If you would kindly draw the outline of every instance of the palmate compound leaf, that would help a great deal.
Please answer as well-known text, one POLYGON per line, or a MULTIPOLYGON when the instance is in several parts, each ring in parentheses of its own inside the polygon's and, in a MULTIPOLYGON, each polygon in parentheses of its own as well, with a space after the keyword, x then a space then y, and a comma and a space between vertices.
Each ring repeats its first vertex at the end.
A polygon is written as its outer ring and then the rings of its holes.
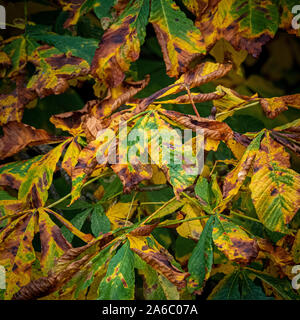
MULTIPOLYGON (((138 137, 132 137, 128 136, 129 140, 135 138, 135 144, 127 150, 129 165, 132 163, 138 163, 150 166, 149 162, 156 164, 163 171, 174 190, 174 192, 179 198, 179 193, 192 184, 199 172, 197 166, 201 166, 201 141, 198 146, 197 155, 193 152, 191 145, 185 144, 184 155, 183 152, 181 133, 175 130, 165 121, 162 119, 157 111, 150 111, 147 115, 140 119, 132 129, 132 132, 138 137)), ((131 177, 130 173, 125 179, 125 186, 132 188, 137 183, 131 177)), ((144 176, 151 178, 152 172, 151 176, 148 174, 144 176)), ((199 141, 201 137, 199 134, 199 141)))
POLYGON ((125 77, 124 72, 129 71, 130 63, 138 59, 140 51, 140 46, 143 44, 146 32, 145 33, 145 28, 148 21, 149 9, 149 0, 138 0, 136 1, 131 1, 127 6, 116 22, 105 32, 93 59, 91 71, 94 77, 104 82, 109 87, 115 87, 121 84, 125 77))
MULTIPOLYGON (((58 290, 72 280, 79 272, 87 267, 93 266, 90 262, 98 259, 100 254, 100 259, 103 248, 104 249, 108 247, 113 238, 111 233, 107 233, 100 236, 96 239, 81 247, 76 248, 72 248, 67 251, 58 259, 53 267, 46 277, 42 277, 32 281, 20 289, 12 298, 16 300, 29 300, 36 299, 47 296, 58 290)), ((96 270, 99 266, 96 261, 95 263, 96 270)), ((59 291, 57 295, 61 294, 59 291)), ((87 278, 88 281, 90 278, 87 278)))
POLYGON ((289 154, 285 151, 283 146, 282 146, 271 138, 268 130, 261 142, 260 148, 257 152, 253 167, 253 175, 249 186, 252 193, 252 199, 258 216, 261 222, 270 230, 284 233, 288 231, 287 225, 292 220, 298 209, 300 204, 300 178, 299 174, 290 168, 289 154))
POLYGON ((215 218, 214 216, 211 216, 206 223, 204 228, 196 245, 188 262, 188 269, 190 276, 188 279, 188 286, 189 290, 193 292, 202 288, 205 281, 209 278, 212 267, 213 261, 213 244, 212 235, 215 218))
POLYGON ((99 289, 99 300, 133 300, 134 298, 135 281, 134 264, 134 255, 130 248, 128 240, 117 252, 111 260, 108 266, 108 269, 105 278, 101 281, 99 289))
POLYGON ((166 65, 167 73, 170 77, 178 76, 182 73, 186 72, 191 61, 195 58, 206 53, 204 42, 202 39, 200 31, 194 26, 192 21, 186 17, 184 13, 179 8, 172 0, 158 0, 151 2, 151 9, 149 22, 151 22, 153 26, 163 53, 164 60, 166 65))
POLYGON ((246 49, 251 54, 256 57, 260 54, 262 45, 274 37, 279 25, 279 13, 277 5, 271 0, 262 1, 222 0, 221 1, 201 3, 201 10, 195 11, 196 7, 191 4, 186 5, 196 16, 196 25, 200 30, 204 38, 205 44, 208 50, 215 44, 217 40, 223 38, 230 42, 236 50, 246 49))
POLYGON ((258 254, 258 248, 257 241, 249 237, 248 234, 239 227, 226 218, 221 216, 216 216, 213 228, 213 234, 212 232, 213 241, 216 246, 220 251, 224 253, 229 260, 241 263, 248 263, 255 258, 258 254))

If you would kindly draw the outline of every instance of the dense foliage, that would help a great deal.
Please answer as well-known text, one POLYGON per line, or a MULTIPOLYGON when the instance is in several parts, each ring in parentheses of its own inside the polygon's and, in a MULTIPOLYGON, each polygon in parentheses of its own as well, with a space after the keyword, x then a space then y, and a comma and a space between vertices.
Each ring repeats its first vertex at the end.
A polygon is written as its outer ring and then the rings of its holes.
MULTIPOLYGON (((0 121, 2 128, 0 143, 0 265, 6 268, 7 288, 0 291, 1 299, 298 299, 300 294, 292 287, 293 267, 300 263, 300 174, 300 116, 299 30, 292 28, 294 0, 255 1, 233 0, 94 0, 44 1, 4 1, 7 15, 7 30, 1 30, 0 61, 0 121), (135 154, 127 164, 99 162, 99 156, 107 155, 113 143, 118 145, 122 131, 163 129, 170 131, 176 128, 182 133, 185 128, 204 134, 204 166, 201 174, 187 174, 187 163, 179 164, 160 161, 160 156, 151 158, 152 163, 142 163, 135 154), (109 128, 118 138, 114 141, 103 140, 99 131, 109 128)), ((157 150, 169 150, 173 158, 180 157, 180 152, 174 141, 166 145, 155 135, 150 145, 157 150)), ((191 154, 195 154, 195 135, 191 139, 191 154)), ((143 149, 141 142, 137 140, 131 143, 143 149)))

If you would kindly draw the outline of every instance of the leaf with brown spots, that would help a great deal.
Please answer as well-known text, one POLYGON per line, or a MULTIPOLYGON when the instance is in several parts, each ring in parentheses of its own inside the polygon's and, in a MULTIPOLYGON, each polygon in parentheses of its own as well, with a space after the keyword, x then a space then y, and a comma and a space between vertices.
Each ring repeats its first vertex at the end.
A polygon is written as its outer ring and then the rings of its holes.
POLYGON ((212 235, 214 243, 220 251, 226 255, 229 260, 241 263, 248 263, 252 260, 255 259, 258 254, 258 246, 256 240, 249 237, 245 231, 244 231, 238 226, 228 220, 228 219, 221 216, 216 216, 214 224, 213 231, 212 235))
POLYGON ((151 77, 147 76, 144 80, 133 82, 135 81, 126 80, 116 87, 109 88, 106 98, 100 101, 96 100, 88 102, 87 107, 88 107, 88 111, 98 119, 105 118, 109 116, 122 105, 127 102, 129 102, 132 97, 147 86, 151 77))
POLYGON ((110 262, 108 268, 105 278, 101 281, 99 289, 100 296, 99 297, 100 300, 133 300, 134 298, 135 277, 134 268, 134 255, 130 248, 128 240, 117 252, 110 262))
POLYGON ((65 92, 69 87, 68 80, 75 79, 79 77, 87 75, 89 72, 90 67, 88 63, 81 58, 72 56, 73 55, 63 53, 54 47, 45 45, 36 49, 29 58, 29 61, 36 65, 37 73, 31 77, 26 87, 35 91, 40 98, 46 97, 51 94, 59 94, 65 92))
POLYGON ((52 221, 47 213, 43 208, 38 208, 38 220, 40 237, 41 245, 41 256, 40 261, 41 269, 46 276, 54 265, 56 260, 66 251, 71 248, 70 244, 63 236, 61 232, 59 227, 52 221))
POLYGON ((288 106, 290 106, 297 109, 300 109, 300 94, 293 94, 295 95, 290 95, 278 97, 268 98, 264 98, 260 99, 260 102, 263 109, 266 114, 269 118, 273 119, 278 116, 281 112, 288 110, 288 106))
MULTIPOLYGON (((227 74, 232 68, 232 64, 230 63, 220 64, 222 63, 215 63, 207 61, 203 63, 197 65, 197 66, 181 75, 179 79, 172 85, 166 87, 154 93, 150 96, 142 100, 136 108, 135 110, 135 114, 139 113, 143 111, 151 104, 157 99, 186 90, 186 87, 191 88, 197 87, 209 82, 220 78, 227 74)), ((181 99, 181 97, 177 98, 181 99)))
POLYGON ((30 168, 35 162, 40 160, 42 156, 38 156, 32 158, 28 160, 14 162, 6 164, 0 166, 0 185, 3 186, 8 186, 14 189, 18 190, 22 182, 26 176, 27 172, 30 168))
POLYGON ((224 201, 220 204, 223 206, 231 200, 239 191, 244 181, 248 174, 254 160, 257 152, 260 146, 260 142, 264 132, 262 131, 253 139, 244 153, 240 160, 238 164, 232 171, 228 173, 225 179, 223 186, 223 197, 224 201))
POLYGON ((18 199, 23 201, 29 205, 36 208, 43 206, 46 202, 48 197, 48 190, 52 184, 53 176, 58 161, 61 156, 64 149, 70 143, 70 139, 58 145, 46 154, 39 160, 34 163, 30 168, 19 189, 18 195, 18 199))
POLYGON ((179 289, 185 287, 186 283, 185 279, 189 276, 189 274, 178 269, 172 263, 173 257, 162 247, 155 241, 153 237, 136 237, 131 235, 127 235, 130 245, 130 249, 134 252, 156 271, 164 276, 179 289))
POLYGON ((192 21, 186 17, 184 13, 179 8, 172 0, 158 0, 151 3, 151 10, 149 22, 151 22, 153 26, 163 53, 164 60, 166 65, 167 73, 170 77, 178 76, 187 71, 191 61, 200 56, 205 54, 206 50, 199 30, 194 26, 192 21))
POLYGON ((284 149, 284 147, 272 139, 269 132, 267 131, 263 140, 262 140, 260 148, 256 155, 253 168, 254 173, 249 187, 252 193, 252 199, 258 216, 261 222, 270 230, 284 233, 288 232, 287 226, 295 215, 300 205, 300 175, 290 168, 289 154, 284 149))
POLYGON ((145 28, 148 21, 149 9, 149 0, 138 0, 136 1, 131 1, 115 23, 105 32, 93 59, 91 71, 94 77, 104 82, 109 87, 117 87, 122 83, 125 77, 124 72, 128 71, 131 63, 139 58, 140 46, 143 44, 146 32, 145 33, 145 28))
POLYGON ((31 146, 43 144, 46 144, 50 142, 58 142, 64 139, 60 138, 57 138, 49 135, 45 130, 41 129, 36 129, 30 126, 16 121, 12 121, 3 126, 3 131, 4 135, 0 139, 0 159, 4 159, 13 155, 17 153, 23 149, 27 146, 31 146))
POLYGON ((23 114, 24 109, 27 104, 36 99, 36 94, 31 90, 21 87, 22 88, 17 88, 12 92, 8 94, 4 94, 0 95, 0 125, 3 125, 11 121, 15 121, 19 122, 22 120, 23 114))
POLYGON ((263 1, 227 0, 221 0, 219 1, 210 1, 206 6, 202 6, 202 10, 196 13, 196 25, 200 30, 204 38, 205 44, 208 50, 215 44, 217 40, 223 38, 230 42, 236 50, 245 49, 256 58, 261 52, 261 47, 268 41, 273 38, 278 28, 279 22, 279 12, 276 4, 270 0, 263 1))
POLYGON ((7 272, 7 286, 5 294, 5 299, 10 299, 21 287, 29 283, 31 280, 32 265, 36 258, 35 252, 32 243, 34 236, 37 217, 35 211, 31 211, 20 216, 14 219, 4 228, 0 231, 0 265, 4 266, 7 272))

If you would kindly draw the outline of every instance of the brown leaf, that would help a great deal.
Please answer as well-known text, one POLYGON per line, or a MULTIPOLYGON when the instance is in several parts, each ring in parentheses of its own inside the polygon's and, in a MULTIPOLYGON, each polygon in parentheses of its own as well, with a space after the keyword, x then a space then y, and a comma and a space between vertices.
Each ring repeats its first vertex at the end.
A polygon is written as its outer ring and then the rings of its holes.
POLYGON ((63 138, 57 138, 49 135, 45 130, 41 129, 36 129, 28 125, 14 121, 10 122, 3 126, 3 130, 4 134, 0 139, 0 160, 11 156, 18 152, 27 146, 31 146, 36 145, 43 144, 51 142, 58 142, 64 140, 63 138))
POLYGON ((204 136, 216 140, 223 140, 225 141, 233 137, 233 132, 229 126, 225 123, 205 118, 199 118, 196 116, 184 114, 175 111, 169 110, 162 110, 161 112, 172 120, 182 125, 195 131, 201 129, 203 130, 204 136))
POLYGON ((289 105, 290 106, 299 109, 300 109, 300 94, 293 94, 295 95, 290 95, 279 97, 268 98, 264 98, 260 99, 260 102, 263 109, 266 114, 269 118, 273 119, 276 117, 282 112, 287 110, 289 105))

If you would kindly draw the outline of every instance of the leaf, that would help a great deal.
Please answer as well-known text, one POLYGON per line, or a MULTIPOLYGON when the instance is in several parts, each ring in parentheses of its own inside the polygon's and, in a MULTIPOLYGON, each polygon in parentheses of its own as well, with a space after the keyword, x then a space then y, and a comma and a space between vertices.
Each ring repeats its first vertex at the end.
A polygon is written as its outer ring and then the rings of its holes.
POLYGON ((45 209, 45 210, 47 213, 52 215, 62 223, 71 233, 75 235, 80 239, 87 243, 88 243, 94 240, 94 237, 90 234, 86 234, 82 232, 73 225, 70 221, 66 219, 61 215, 50 209, 46 208, 45 209))
POLYGON ((151 162, 157 165, 165 173, 166 177, 172 186, 173 186, 174 192, 179 199, 179 193, 191 185, 192 185, 198 173, 197 168, 199 165, 197 156, 193 160, 192 156, 194 155, 191 146, 185 144, 185 153, 183 157, 182 153, 181 138, 177 131, 173 130, 171 134, 170 130, 172 129, 169 124, 162 119, 156 111, 151 112, 153 113, 148 114, 135 124, 136 125, 132 128, 140 131, 146 139, 146 141, 151 141, 149 150, 146 142, 142 141, 143 145, 139 147, 141 155, 150 156, 151 162), (168 132, 170 132, 170 136, 168 138, 168 132))
POLYGON ((25 106, 32 101, 36 99, 36 95, 33 91, 20 86, 18 86, 15 90, 8 94, 0 94, 0 105, 1 109, 0 122, 1 125, 5 125, 9 122, 15 121, 20 122, 22 119, 25 106))
POLYGON ((232 64, 228 63, 223 64, 210 62, 209 61, 196 65, 195 67, 181 75, 179 79, 175 83, 160 90, 156 92, 150 96, 142 100, 136 109, 136 113, 142 112, 152 103, 157 99, 186 90, 186 86, 191 89, 199 86, 211 81, 222 77, 228 73, 232 69, 232 64))
POLYGON ((214 243, 219 250, 224 253, 229 260, 234 261, 241 263, 247 263, 253 259, 258 255, 258 248, 256 240, 249 237, 245 231, 244 231, 238 226, 231 222, 226 218, 220 217, 222 216, 217 216, 214 225, 212 234, 214 243))
POLYGON ((90 38, 85 38, 78 36, 59 35, 54 33, 40 33, 42 34, 36 33, 38 34, 31 34, 31 38, 35 39, 38 41, 42 41, 48 44, 53 46, 61 52, 68 54, 69 53, 76 57, 80 58, 86 61, 90 65, 98 45, 98 41, 94 39, 90 38))
POLYGON ((80 270, 85 268, 86 266, 112 239, 111 232, 101 236, 96 240, 82 247, 76 248, 71 248, 58 259, 53 268, 47 277, 42 277, 32 281, 20 289, 12 298, 16 300, 32 300, 47 296, 54 292, 69 282, 73 277, 77 275, 80 270))
POLYGON ((67 139, 65 142, 52 149, 52 150, 45 155, 38 161, 33 164, 29 170, 26 177, 20 186, 18 194, 18 199, 24 201, 25 203, 29 203, 35 207, 39 207, 43 206, 46 202, 48 197, 48 190, 52 184, 53 174, 56 168, 56 165, 64 149, 69 142, 67 139))
POLYGON ((173 259, 166 250, 161 247, 155 242, 153 238, 147 237, 137 237, 129 235, 127 237, 129 241, 131 250, 135 253, 141 258, 155 270, 163 275, 172 283, 178 288, 182 288, 186 286, 186 282, 185 280, 189 274, 181 271, 174 266, 171 262, 173 259))
POLYGON ((299 207, 299 192, 300 176, 294 170, 290 169, 289 154, 285 151, 283 147, 272 139, 267 131, 255 158, 253 171, 254 173, 249 187, 252 193, 252 199, 258 216, 260 220, 269 230, 286 233, 287 231, 287 225, 293 218, 299 207))
POLYGON ((108 218, 112 225, 113 229, 120 228, 118 227, 123 227, 126 223, 127 220, 128 224, 129 225, 130 225, 130 221, 129 221, 133 214, 135 210, 135 206, 131 206, 131 203, 125 203, 119 202, 110 207, 106 213, 106 217, 108 218))
POLYGON ((20 186, 22 182, 26 176, 27 172, 30 168, 35 162, 40 160, 42 156, 37 156, 30 159, 22 161, 13 162, 0 166, 0 185, 3 186, 8 186, 14 189, 19 189, 20 186))
POLYGON ((258 286, 253 282, 254 281, 247 276, 247 272, 242 271, 240 274, 241 298, 241 300, 275 300, 271 297, 267 297, 263 291, 261 287, 258 286))
POLYGON ((1 230, 0 237, 0 264, 5 267, 9 281, 7 282, 7 286, 5 294, 6 299, 10 299, 21 287, 29 283, 31 279, 31 275, 32 265, 36 258, 35 252, 32 243, 35 234, 36 216, 35 212, 31 211, 30 213, 24 214, 10 222, 6 227, 1 230))
POLYGON ((11 62, 11 66, 6 74, 7 77, 13 77, 17 75, 25 68, 27 62, 26 43, 26 39, 22 36, 18 36, 20 37, 15 37, 11 38, 7 44, 2 48, 3 51, 10 60, 11 62))
POLYGON ((171 110, 160 110, 162 114, 163 114, 178 124, 182 125, 187 128, 191 129, 195 131, 199 130, 200 132, 202 131, 205 138, 209 138, 215 140, 222 140, 226 141, 228 139, 232 138, 233 133, 229 126, 225 123, 205 118, 200 118, 196 116, 192 115, 184 114, 171 110))
POLYGON ((39 216, 38 221, 39 219, 39 228, 41 244, 41 257, 40 262, 43 273, 46 274, 50 271, 54 264, 56 259, 60 257, 66 251, 72 247, 63 236, 58 226, 57 227, 50 218, 47 213, 42 207, 38 209, 39 216))
POLYGON ((256 154, 259 149, 261 140, 264 132, 262 131, 256 135, 256 136, 249 145, 239 162, 237 166, 226 176, 223 186, 223 199, 227 202, 233 198, 237 194, 245 179, 255 158, 256 154))
POLYGON ((79 18, 93 9, 98 18, 104 17, 108 15, 110 9, 116 2, 116 0, 107 0, 103 1, 95 0, 90 0, 70 1, 60 0, 59 2, 63 7, 63 11, 67 11, 69 14, 69 18, 65 21, 64 26, 65 28, 69 28, 69 27, 77 24, 79 18))
POLYGON ((239 271, 234 271, 234 272, 225 276, 218 284, 213 290, 208 299, 213 300, 240 300, 239 283, 239 271))
POLYGON ((213 261, 213 246, 212 235, 215 218, 211 216, 206 223, 199 240, 196 245, 188 262, 188 270, 191 275, 188 279, 188 288, 192 291, 200 290, 203 286, 205 281, 209 278, 212 267, 213 261))
POLYGON ((288 33, 297 35, 298 37, 299 35, 299 28, 298 30, 292 27, 292 21, 295 16, 292 11, 292 8, 297 5, 300 4, 295 0, 281 0, 279 1, 282 11, 280 18, 280 25, 279 27, 286 30, 288 33))
POLYGON ((115 23, 105 32, 93 59, 91 71, 94 77, 104 82, 109 87, 115 87, 121 84, 125 77, 124 72, 129 71, 130 63, 138 59, 140 51, 140 46, 143 44, 146 32, 145 33, 145 28, 148 21, 149 7, 149 0, 139 0, 137 1, 131 1, 115 23))
MULTIPOLYGON (((147 300, 162 300, 166 299, 166 296, 159 278, 161 276, 144 261, 138 255, 134 254, 135 258, 138 262, 135 266, 143 280, 143 297, 147 300)), ((177 292, 175 285, 173 288, 175 287, 175 292, 177 292)), ((165 281, 167 281, 172 285, 168 280, 165 281)))
POLYGON ((78 159, 81 149, 80 145, 78 142, 78 137, 76 137, 70 142, 69 146, 68 146, 61 165, 64 170, 68 173, 68 175, 72 177, 73 172, 74 168, 77 163, 78 159))
MULTIPOLYGON (((179 235, 183 237, 192 239, 197 240, 199 239, 203 229, 202 225, 200 221, 201 220, 192 220, 194 221, 190 221, 184 222, 178 227, 176 229, 179 235)), ((181 213, 185 214, 185 219, 195 218, 196 217, 203 216, 203 212, 201 210, 197 210, 196 206, 191 205, 193 204, 186 203, 181 210, 181 213)))
MULTIPOLYGON (((81 230, 83 225, 86 220, 92 209, 91 208, 87 208, 87 209, 79 213, 75 214, 75 215, 70 221, 70 222, 76 229, 81 230)), ((67 241, 71 243, 74 237, 74 234, 65 226, 64 225, 61 229, 62 233, 67 240, 67 241)))
POLYGON ((236 50, 245 49, 256 58, 261 52, 261 47, 268 41, 273 38, 278 28, 279 20, 279 15, 277 5, 269 0, 261 2, 245 1, 221 0, 221 1, 209 3, 205 9, 197 13, 196 26, 199 28, 203 35, 206 46, 210 48, 214 45, 217 40, 223 38, 230 42, 236 50))
POLYGON ((162 0, 158 0, 151 3, 150 23, 152 23, 162 50, 166 66, 167 74, 171 77, 177 76, 187 71, 190 63, 194 58, 206 53, 206 51, 201 38, 201 34, 198 29, 194 27, 193 22, 186 17, 185 15, 173 1, 169 0, 164 1, 162 0))
POLYGON ((210 184, 208 183, 207 179, 202 176, 200 176, 197 181, 195 188, 195 193, 200 205, 203 209, 205 211, 208 213, 212 213, 213 208, 212 203, 212 193, 210 188, 210 184))
POLYGON ((258 101, 258 97, 256 93, 252 97, 244 96, 239 94, 235 91, 219 85, 216 89, 216 91, 221 93, 225 93, 226 94, 219 99, 213 101, 213 103, 217 110, 216 119, 219 121, 223 121, 228 117, 233 116, 236 110, 237 111, 246 108, 251 104, 254 102, 258 101))
POLYGON ((39 97, 42 98, 52 94, 59 94, 65 92, 69 87, 68 80, 77 78, 88 74, 90 68, 88 63, 84 60, 80 58, 72 56, 73 55, 63 53, 56 48, 45 45, 36 49, 30 57, 29 61, 35 65, 37 70, 37 74, 33 75, 27 84, 27 88, 30 89, 35 90, 39 97))
POLYGON ((290 95, 286 96, 269 98, 264 98, 260 99, 260 102, 263 109, 266 114, 269 118, 273 119, 278 116, 281 112, 288 110, 288 106, 294 107, 295 108, 300 109, 300 94, 293 94, 295 95, 290 95))
POLYGON ((93 115, 98 119, 106 118, 109 116, 123 104, 129 101, 135 95, 142 90, 148 85, 150 78, 149 76, 146 76, 144 80, 136 81, 136 82, 128 80, 124 80, 121 84, 115 87, 109 89, 106 97, 102 101, 97 100, 88 102, 88 106, 89 112, 93 115))
POLYGON ((293 291, 290 280, 284 279, 278 279, 271 276, 267 274, 253 269, 247 268, 247 273, 253 274, 258 278, 273 288, 283 299, 288 300, 299 300, 299 295, 298 295, 293 291))
POLYGON ((134 264, 134 257, 133 253, 130 249, 129 243, 127 241, 118 251, 115 255, 111 260, 109 264, 107 272, 105 278, 101 282, 99 289, 100 293, 99 300, 134 300, 134 287, 135 283, 134 264))
POLYGON ((3 126, 3 130, 4 134, 0 139, 0 159, 4 159, 13 155, 20 151, 27 146, 37 145, 41 144, 45 144, 51 142, 59 141, 59 138, 51 137, 45 130, 41 129, 35 129, 34 127, 14 121, 12 121, 3 126))
POLYGON ((108 218, 105 214, 104 209, 100 204, 97 204, 94 209, 91 216, 91 226, 92 232, 95 237, 98 237, 100 233, 105 233, 109 232, 111 228, 110 224, 110 220, 108 218))

